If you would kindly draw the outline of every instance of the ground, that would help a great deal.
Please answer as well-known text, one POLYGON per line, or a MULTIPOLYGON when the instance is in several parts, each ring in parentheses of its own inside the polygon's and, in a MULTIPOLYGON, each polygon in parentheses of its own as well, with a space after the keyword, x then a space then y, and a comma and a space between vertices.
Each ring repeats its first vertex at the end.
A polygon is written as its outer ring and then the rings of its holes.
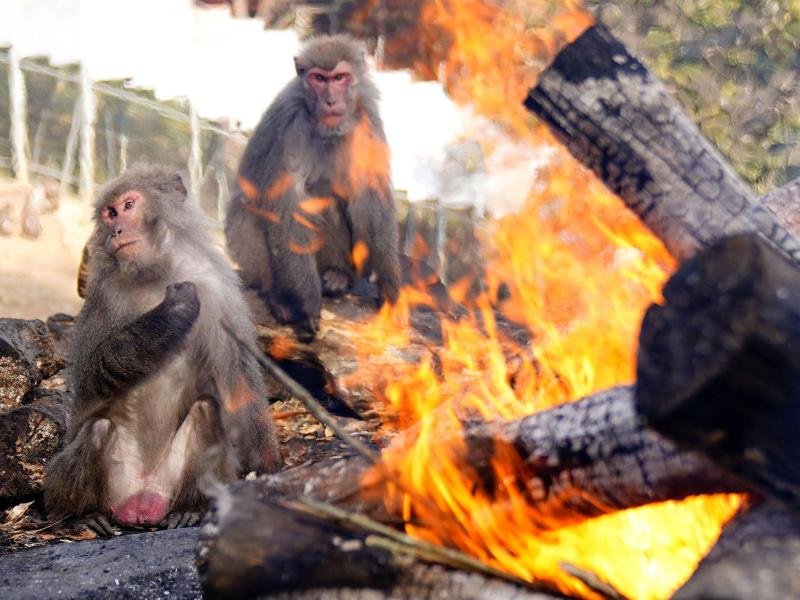
POLYGON ((13 232, 9 235, 0 235, 0 317, 31 318, 45 319, 50 315, 61 312, 75 315, 80 309, 82 302, 76 291, 77 272, 82 249, 91 229, 89 207, 72 197, 63 198, 57 210, 40 216, 41 232, 38 238, 32 239, 22 235, 21 214, 24 198, 19 186, 7 180, 0 180, 0 207, 10 202, 13 232))

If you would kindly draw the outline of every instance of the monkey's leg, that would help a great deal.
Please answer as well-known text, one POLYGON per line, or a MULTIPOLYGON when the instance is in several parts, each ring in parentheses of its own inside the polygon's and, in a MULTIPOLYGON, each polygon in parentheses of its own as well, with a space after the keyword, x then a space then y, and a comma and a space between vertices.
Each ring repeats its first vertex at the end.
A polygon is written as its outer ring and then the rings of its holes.
POLYGON ((308 225, 308 221, 294 219, 293 215, 298 213, 290 211, 277 224, 266 220, 264 235, 269 248, 272 284, 268 291, 269 307, 276 319, 292 327, 299 340, 305 342, 311 341, 316 335, 318 329, 321 309, 321 284, 317 269, 315 254, 321 242, 317 232, 308 225))
POLYGON ((225 440, 229 443, 242 474, 252 471, 259 473, 273 472, 279 469, 282 464, 282 459, 277 442, 277 436, 269 404, 266 400, 263 388, 254 379, 262 376, 257 366, 244 363, 239 366, 241 370, 238 378, 230 390, 223 393, 223 402, 221 414, 225 440))
POLYGON ((106 492, 105 463, 104 458, 113 429, 108 419, 88 419, 77 428, 77 432, 59 453, 48 464, 44 487, 44 498, 47 511, 51 518, 60 518, 67 515, 81 516, 106 510, 106 492))
POLYGON ((235 479, 237 473, 235 462, 223 436, 218 403, 212 398, 201 398, 195 402, 172 440, 165 459, 160 463, 153 476, 161 480, 174 482, 176 492, 169 511, 158 524, 162 527, 173 528, 195 525, 200 520, 206 501, 199 488, 199 483, 203 476, 208 475, 225 482, 235 479))
POLYGON ((347 205, 353 230, 353 247, 356 248, 360 245, 368 251, 367 264, 377 277, 377 284, 381 299, 393 303, 398 299, 400 285, 399 237, 396 222, 394 205, 389 191, 382 193, 378 190, 369 190, 347 205))
POLYGON ((243 206, 241 192, 237 189, 236 195, 231 201, 225 224, 226 245, 232 257, 239 266, 245 284, 258 290, 265 292, 271 288, 269 253, 263 234, 263 225, 258 217, 248 212, 243 206))

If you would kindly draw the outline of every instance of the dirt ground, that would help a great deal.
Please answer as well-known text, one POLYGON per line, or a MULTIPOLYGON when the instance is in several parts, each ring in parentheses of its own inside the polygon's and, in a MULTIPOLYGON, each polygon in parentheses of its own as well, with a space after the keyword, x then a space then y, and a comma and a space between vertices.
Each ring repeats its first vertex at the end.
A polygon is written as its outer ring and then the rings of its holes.
POLYGON ((0 236, 0 317, 45 319, 49 316, 59 312, 75 315, 83 304, 76 291, 77 272, 82 249, 91 229, 89 207, 70 197, 62 199, 58 210, 41 216, 41 234, 35 240, 22 236, 21 214, 25 196, 19 186, 7 180, 0 180, 0 206, 12 204, 13 234, 0 236))

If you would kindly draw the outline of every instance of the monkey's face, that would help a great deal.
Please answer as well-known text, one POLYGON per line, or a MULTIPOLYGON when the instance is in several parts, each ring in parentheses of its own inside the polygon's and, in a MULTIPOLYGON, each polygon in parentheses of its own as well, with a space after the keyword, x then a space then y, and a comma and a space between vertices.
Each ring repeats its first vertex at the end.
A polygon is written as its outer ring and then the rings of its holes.
POLYGON ((147 197, 135 190, 129 190, 113 198, 100 209, 100 218, 106 234, 106 248, 115 259, 120 262, 127 262, 143 259, 149 245, 145 217, 147 210, 147 197))
POLYGON ((355 106, 354 102, 356 79, 352 66, 346 61, 341 61, 330 71, 315 66, 305 73, 306 82, 312 96, 311 108, 320 132, 324 134, 335 135, 343 135, 353 120, 355 106))

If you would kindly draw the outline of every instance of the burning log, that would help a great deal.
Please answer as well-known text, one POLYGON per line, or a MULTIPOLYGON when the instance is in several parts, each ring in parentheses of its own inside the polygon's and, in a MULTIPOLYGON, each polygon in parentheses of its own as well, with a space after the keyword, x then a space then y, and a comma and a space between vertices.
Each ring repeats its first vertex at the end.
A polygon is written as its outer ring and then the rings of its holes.
POLYGON ((775 498, 796 513, 800 510, 800 479, 796 466, 800 460, 797 439, 799 407, 797 391, 800 371, 800 272, 772 247, 755 235, 739 235, 724 240, 684 264, 664 287, 665 306, 650 306, 642 323, 637 371, 637 407, 652 426, 687 447, 700 450, 731 472, 746 478, 759 490, 775 498))
MULTIPOLYGON (((519 478, 524 485, 531 516, 541 528, 559 527, 618 510, 705 493, 741 492, 747 489, 746 485, 699 454, 682 450, 666 438, 643 426, 634 406, 634 395, 631 387, 618 387, 515 421, 469 427, 464 430, 468 451, 461 459, 464 468, 476 472, 476 484, 487 495, 496 495, 497 487, 490 464, 494 456, 501 452, 513 451, 521 464, 519 478)), ((301 496, 336 504, 385 522, 398 521, 385 509, 381 474, 366 478, 371 462, 360 455, 302 466, 253 482, 243 482, 234 487, 234 494, 251 494, 254 489, 260 497, 297 498, 301 496)), ((453 447, 452 440, 443 439, 441 445, 443 453, 453 447)))
POLYGON ((744 600, 754 598, 765 600, 780 600, 800 596, 800 519, 773 502, 765 502, 738 515, 726 527, 715 546, 700 563, 693 575, 674 596, 675 600, 687 600, 697 598, 724 598, 730 600, 744 600))
POLYGON ((675 257, 684 259, 726 235, 754 230, 796 263, 800 263, 800 242, 783 228, 773 214, 759 202, 745 184, 654 77, 600 23, 588 29, 562 50, 528 95, 524 105, 543 119, 577 159, 594 171, 661 240, 675 257))
POLYGON ((491 490, 494 486, 489 462, 502 446, 513 449, 525 463, 525 472, 520 475, 528 494, 527 500, 534 516, 541 516, 540 526, 544 528, 562 526, 599 515, 660 501, 682 499, 690 495, 742 491, 745 485, 700 455, 682 450, 666 438, 643 426, 635 407, 633 390, 629 387, 618 387, 515 421, 471 428, 466 433, 471 465, 482 476, 484 488, 491 490))
POLYGON ((208 598, 251 597, 286 592, 283 597, 300 598, 382 598, 412 597, 427 598, 467 597, 476 598, 528 598, 544 600, 550 598, 519 582, 509 582, 509 577, 497 572, 497 578, 490 577, 492 570, 459 553, 417 542, 365 519, 322 505, 311 503, 286 503, 258 497, 252 489, 232 495, 222 490, 203 529, 198 549, 198 563, 204 595, 208 598), (483 572, 454 571, 425 563, 428 559, 453 567, 474 567, 483 572))

